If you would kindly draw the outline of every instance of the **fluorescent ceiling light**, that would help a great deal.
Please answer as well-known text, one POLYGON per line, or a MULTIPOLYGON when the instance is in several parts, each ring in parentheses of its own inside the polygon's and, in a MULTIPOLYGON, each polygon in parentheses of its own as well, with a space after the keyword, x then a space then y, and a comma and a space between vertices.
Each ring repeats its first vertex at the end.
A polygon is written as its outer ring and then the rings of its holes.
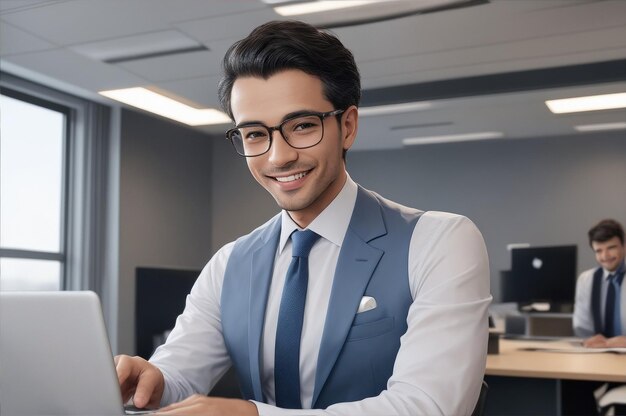
POLYGON ((293 16, 306 14, 310 14, 335 10, 366 5, 375 3, 371 0, 353 0, 335 1, 330 0, 326 1, 314 1, 274 7, 275 12, 282 16, 293 16))
POLYGON ((272 7, 277 14, 290 17, 296 16, 317 27, 334 28, 380 22, 422 14, 436 12, 458 8, 474 6, 489 0, 362 0, 358 1, 352 0, 315 1, 311 0, 260 0, 264 3, 272 7), (342 11, 336 12, 340 9, 345 9, 342 11))
POLYGON ((358 110, 359 115, 364 116, 371 116, 391 114, 404 113, 408 112, 425 110, 431 108, 432 104, 429 102, 423 101, 425 102, 413 102, 397 104, 383 105, 379 106, 361 107, 358 110))
POLYGON ((626 108, 626 93, 615 93, 613 94, 607 94, 591 96, 577 97, 565 99, 549 100, 545 102, 548 107, 553 113, 557 114, 579 112, 603 110, 622 108, 626 108))
POLYGON ((626 129, 626 122, 616 122, 612 123, 601 123, 597 124, 579 125, 574 126, 575 129, 580 132, 600 131, 609 130, 613 130, 626 129))
POLYGON ((213 109, 197 109, 145 88, 137 87, 131 88, 104 91, 100 91, 99 94, 124 103, 180 122, 192 126, 222 124, 231 122, 230 118, 223 112, 213 109))
POLYGON ((443 143, 467 141, 491 139, 501 138, 505 135, 501 132, 476 132, 478 133, 473 133, 449 135, 433 136, 409 138, 402 139, 402 141, 405 146, 410 145, 415 145, 430 144, 443 143))

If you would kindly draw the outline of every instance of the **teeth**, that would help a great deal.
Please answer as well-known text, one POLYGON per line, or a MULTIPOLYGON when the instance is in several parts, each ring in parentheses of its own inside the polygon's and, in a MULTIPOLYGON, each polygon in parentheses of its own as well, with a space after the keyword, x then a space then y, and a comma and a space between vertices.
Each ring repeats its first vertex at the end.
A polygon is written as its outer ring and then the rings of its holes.
POLYGON ((295 181, 295 180, 303 178, 308 173, 304 172, 303 172, 285 177, 276 177, 276 180, 280 182, 288 182, 295 181))

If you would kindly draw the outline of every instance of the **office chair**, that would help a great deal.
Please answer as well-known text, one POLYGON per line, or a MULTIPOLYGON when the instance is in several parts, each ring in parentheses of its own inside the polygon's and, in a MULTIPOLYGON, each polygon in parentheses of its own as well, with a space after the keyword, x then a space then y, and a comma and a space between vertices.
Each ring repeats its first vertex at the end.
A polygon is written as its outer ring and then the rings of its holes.
POLYGON ((478 400, 476 405, 471 415, 472 416, 482 416, 484 415, 485 407, 487 396, 488 389, 488 385, 483 379, 480 392, 478 400))
POLYGON ((232 366, 222 377, 208 394, 210 396, 242 399, 243 397, 240 389, 239 384, 236 373, 232 366))
POLYGON ((626 385, 622 385, 615 387, 613 387, 607 383, 602 386, 595 391, 594 394, 598 408, 599 416, 616 415, 622 415, 626 414, 626 385))

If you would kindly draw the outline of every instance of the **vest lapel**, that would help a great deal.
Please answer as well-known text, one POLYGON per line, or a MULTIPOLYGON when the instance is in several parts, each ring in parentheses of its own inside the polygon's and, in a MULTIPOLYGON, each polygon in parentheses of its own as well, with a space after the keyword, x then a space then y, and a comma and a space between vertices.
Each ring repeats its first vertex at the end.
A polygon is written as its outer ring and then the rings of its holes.
POLYGON ((367 285, 378 263, 384 252, 377 248, 370 246, 368 242, 386 233, 380 205, 373 196, 363 189, 359 187, 356 203, 352 218, 342 245, 335 273, 318 359, 314 391, 312 403, 314 408, 321 391, 335 363, 342 348, 367 285))
POLYGON ((255 400, 264 402, 261 385, 260 366, 261 339, 269 289, 272 276, 274 259, 280 235, 281 225, 280 214, 275 220, 264 232, 258 242, 262 244, 254 248, 250 272, 250 304, 248 320, 248 343, 250 366, 250 373, 255 400))

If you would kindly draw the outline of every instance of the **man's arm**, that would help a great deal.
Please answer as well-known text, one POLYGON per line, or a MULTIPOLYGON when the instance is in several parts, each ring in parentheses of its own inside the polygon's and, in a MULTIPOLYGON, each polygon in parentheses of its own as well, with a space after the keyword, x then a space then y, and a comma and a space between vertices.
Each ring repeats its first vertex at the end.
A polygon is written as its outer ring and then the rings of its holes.
POLYGON ((156 366, 163 373, 165 385, 161 405, 163 406, 183 400, 194 394, 206 395, 229 367, 230 363, 221 330, 220 309, 221 288, 225 266, 233 246, 229 244, 218 251, 204 268, 187 298, 184 312, 178 317, 175 327, 169 335, 166 343, 158 348, 150 359, 150 363, 156 366))
POLYGON ((593 275, 594 269, 583 272, 577 279, 573 321, 573 328, 574 332, 577 337, 586 338, 593 336, 595 333, 594 329, 593 316, 591 308, 591 302, 593 275))

